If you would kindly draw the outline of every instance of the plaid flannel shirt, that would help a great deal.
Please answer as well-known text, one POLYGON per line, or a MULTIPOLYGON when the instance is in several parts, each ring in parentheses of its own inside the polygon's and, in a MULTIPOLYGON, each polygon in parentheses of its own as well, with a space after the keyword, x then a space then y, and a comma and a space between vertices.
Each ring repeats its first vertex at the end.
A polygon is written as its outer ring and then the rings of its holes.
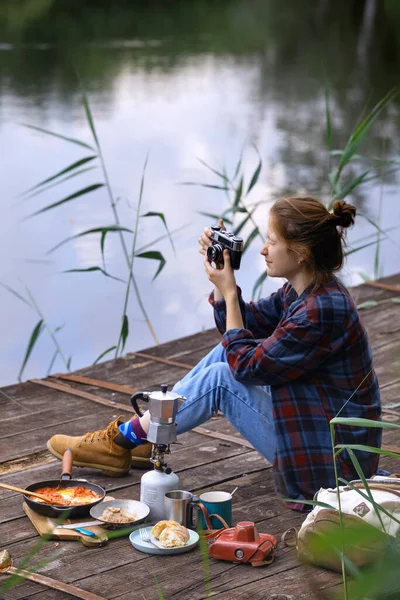
MULTIPOLYGON (((311 499, 320 488, 335 487, 334 467, 329 422, 340 411, 340 416, 378 420, 381 412, 380 395, 377 378, 372 366, 372 355, 365 329, 361 322, 354 302, 347 289, 336 277, 310 294, 308 288, 299 297, 290 284, 286 283, 278 292, 256 302, 245 303, 238 288, 239 303, 245 328, 226 330, 226 301, 214 301, 212 293, 209 301, 213 306, 217 328, 223 334, 222 341, 233 377, 244 384, 269 385, 271 390, 276 438, 276 453, 273 467, 277 492, 280 496, 296 500, 286 505, 298 510, 306 508, 300 500, 311 499)), ((335 426, 335 443, 358 444, 381 447, 381 429, 343 426, 335 426)), ((343 451, 337 458, 338 474, 348 480, 359 478, 347 451, 343 451)), ((356 454, 366 478, 372 476, 378 465, 378 455, 357 450, 356 454)))

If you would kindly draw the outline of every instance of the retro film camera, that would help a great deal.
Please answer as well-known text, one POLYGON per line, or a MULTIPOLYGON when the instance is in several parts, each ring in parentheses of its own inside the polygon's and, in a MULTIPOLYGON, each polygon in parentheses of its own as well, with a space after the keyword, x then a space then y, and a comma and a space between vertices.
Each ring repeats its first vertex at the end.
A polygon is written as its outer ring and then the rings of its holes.
POLYGON ((233 233, 225 231, 220 226, 211 226, 212 235, 211 239, 213 244, 207 249, 207 257, 209 261, 218 264, 223 265, 223 252, 226 248, 229 252, 232 269, 239 270, 243 248, 243 238, 239 236, 235 236, 233 233))

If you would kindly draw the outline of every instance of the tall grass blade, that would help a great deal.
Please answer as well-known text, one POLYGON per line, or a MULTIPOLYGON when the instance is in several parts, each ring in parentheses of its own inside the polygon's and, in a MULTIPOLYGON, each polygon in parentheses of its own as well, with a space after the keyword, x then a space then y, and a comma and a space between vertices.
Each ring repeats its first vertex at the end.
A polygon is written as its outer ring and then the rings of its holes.
POLYGON ((22 202, 23 201, 29 200, 49 191, 50 190, 73 178, 77 177, 92 170, 94 170, 99 167, 94 166, 90 166, 82 169, 77 170, 57 181, 46 187, 42 189, 42 188, 22 198, 22 202))
POLYGON ((334 449, 349 449, 378 454, 384 456, 390 457, 399 458, 400 452, 394 452, 387 450, 366 445, 356 444, 337 444, 334 449))
POLYGON ((332 139, 332 128, 330 111, 329 107, 329 103, 328 90, 326 84, 325 87, 325 104, 326 126, 326 137, 327 145, 329 150, 332 150, 333 143, 332 139))
POLYGON ((38 339, 44 328, 43 318, 42 320, 41 318, 34 328, 31 334, 25 354, 18 376, 18 381, 21 382, 23 372, 29 359, 33 349, 38 339))
POLYGON ((182 182, 178 185, 187 186, 198 186, 206 188, 215 189, 224 191, 228 191, 229 189, 228 187, 224 186, 220 186, 215 184, 211 184, 198 182, 182 182))
POLYGON ((54 364, 58 355, 58 350, 56 349, 53 355, 48 368, 47 371, 46 376, 47 378, 50 374, 54 366, 54 364))
POLYGON ((373 506, 376 514, 380 522, 381 527, 382 531, 386 532, 384 526, 380 513, 380 506, 375 500, 371 492, 364 474, 362 470, 361 466, 353 450, 349 448, 347 448, 348 453, 355 468, 359 477, 363 484, 369 501, 373 506))
POLYGON ((10 287, 5 284, 1 282, 0 281, 0 286, 2 287, 8 291, 20 300, 29 306, 32 307, 32 305, 20 294, 10 287))
POLYGON ((95 159, 98 156, 96 155, 83 158, 76 161, 67 167, 63 169, 54 175, 51 176, 40 182, 27 190, 20 195, 24 195, 22 196, 28 195, 51 182, 54 181, 63 175, 70 172, 95 159))
POLYGON ((162 221, 164 225, 171 243, 173 249, 175 255, 176 253, 173 241, 169 230, 167 224, 164 214, 160 212, 154 212, 150 211, 140 216, 143 217, 159 217, 162 221))
POLYGON ((102 237, 106 235, 109 232, 118 232, 122 231, 130 233, 134 231, 128 228, 115 225, 109 225, 107 226, 102 226, 89 229, 64 239, 60 242, 47 251, 46 254, 50 254, 63 245, 68 242, 72 240, 77 239, 84 236, 94 234, 101 233, 102 237))
POLYGON ((206 163, 204 160, 197 157, 200 163, 208 169, 219 177, 221 178, 228 183, 229 183, 229 180, 226 174, 222 173, 219 171, 215 169, 206 163))
POLYGON ((248 195, 250 191, 251 191, 258 181, 261 172, 262 166, 262 162, 261 157, 257 166, 253 174, 250 182, 246 192, 246 195, 248 195))
POLYGON ((99 143, 94 123, 87 96, 84 91, 82 95, 84 108, 87 120, 88 123, 92 133, 94 139, 96 143, 97 148, 99 148, 99 143))
MULTIPOLYGON (((118 337, 115 353, 115 357, 117 359, 121 343, 123 342, 122 337, 123 328, 128 306, 129 299, 130 285, 132 284, 140 307, 145 317, 148 326, 154 338, 158 344, 157 338, 149 320, 133 275, 133 266, 135 257, 136 247, 139 225, 140 214, 143 195, 145 176, 148 160, 148 155, 147 153, 144 163, 140 186, 138 204, 132 244, 131 254, 129 257, 124 245, 128 262, 128 270, 129 268, 128 280, 125 293, 124 304, 122 314, 122 327, 118 337)), ((123 350, 124 345, 123 343, 121 352, 123 350)))
POLYGON ((265 271, 261 273, 261 274, 257 279, 253 287, 252 292, 252 298, 254 299, 256 298, 257 290, 258 290, 257 300, 258 299, 260 298, 263 284, 267 277, 268 276, 267 271, 265 271))
POLYGON ((233 205, 233 209, 235 212, 235 210, 239 205, 242 199, 242 197, 244 181, 243 174, 240 178, 238 186, 236 189, 235 194, 233 205))
POLYGON ((24 127, 43 133, 47 135, 53 136, 59 139, 79 145, 88 149, 92 151, 96 151, 96 149, 90 145, 86 143, 79 140, 62 135, 30 124, 19 123, 24 127))
POLYGON ((353 418, 335 417, 330 420, 330 425, 347 425, 351 427, 365 427, 370 428, 393 429, 400 429, 400 425, 395 424, 381 421, 377 421, 361 418, 353 418))
POLYGON ((164 600, 164 596, 163 595, 159 584, 156 575, 154 575, 154 578, 157 591, 158 595, 158 600, 164 600))
POLYGON ((99 361, 100 363, 101 359, 109 353, 116 349, 116 347, 115 345, 102 352, 93 363, 93 365, 96 365, 99 361))
POLYGON ((127 283, 124 280, 110 274, 105 270, 103 268, 96 266, 91 267, 78 269, 79 268, 75 269, 64 270, 63 273, 75 273, 92 272, 96 272, 96 271, 100 272, 107 277, 119 281, 123 283, 127 283))
POLYGON ((102 187, 104 187, 104 183, 96 183, 98 184, 93 184, 82 189, 72 194, 61 200, 47 206, 31 214, 26 218, 31 218, 63 204, 81 196, 88 194, 102 187))
MULTIPOLYGON (((199 211, 198 210, 198 214, 212 219, 217 223, 220 218, 222 218, 220 215, 199 211)), ((224 221, 225 222, 231 225, 233 224, 233 221, 232 220, 227 218, 228 217, 224 217, 223 219, 224 221)))
POLYGON ((134 255, 139 258, 144 258, 159 261, 159 265, 157 270, 152 280, 153 282, 160 273, 164 267, 166 263, 166 261, 163 256, 159 251, 150 251, 142 253, 134 255))
POLYGON ((348 195, 357 187, 361 184, 362 184, 369 172, 370 171, 366 171, 355 179, 347 184, 347 185, 337 191, 334 195, 333 200, 339 200, 343 199, 348 195))
POLYGON ((336 175, 336 180, 337 182, 343 169, 350 161, 368 134, 370 129, 382 112, 398 93, 399 88, 395 87, 378 102, 369 114, 351 135, 340 159, 336 175))
POLYGON ((261 172, 262 166, 262 161, 260 156, 259 161, 259 162, 252 176, 251 180, 247 189, 246 195, 249 194, 249 193, 256 184, 259 178, 261 172))
POLYGON ((243 148, 242 150, 234 172, 232 179, 234 181, 237 177, 240 171, 241 165, 242 165, 243 155, 243 148))
POLYGON ((344 254, 346 257, 352 254, 368 247, 376 245, 378 242, 378 240, 375 240, 370 242, 349 250, 344 253, 344 254))
POLYGON ((121 353, 122 353, 125 347, 126 341, 128 337, 129 333, 129 323, 128 318, 126 314, 123 315, 121 330, 120 334, 121 342, 121 353))
POLYGON ((245 252, 250 245, 253 240, 259 235, 261 235, 258 228, 255 228, 250 234, 247 239, 244 243, 243 248, 243 252, 245 252))

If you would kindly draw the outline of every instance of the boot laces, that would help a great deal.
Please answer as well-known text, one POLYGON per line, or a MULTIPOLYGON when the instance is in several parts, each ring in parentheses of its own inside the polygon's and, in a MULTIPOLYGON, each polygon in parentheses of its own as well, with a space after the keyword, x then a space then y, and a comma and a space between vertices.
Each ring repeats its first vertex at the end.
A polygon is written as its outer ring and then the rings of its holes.
POLYGON ((83 442, 92 443, 96 441, 107 440, 107 438, 110 442, 111 449, 110 447, 111 452, 114 446, 115 430, 118 426, 121 416, 119 416, 108 425, 106 428, 92 432, 88 432, 84 435, 83 442))

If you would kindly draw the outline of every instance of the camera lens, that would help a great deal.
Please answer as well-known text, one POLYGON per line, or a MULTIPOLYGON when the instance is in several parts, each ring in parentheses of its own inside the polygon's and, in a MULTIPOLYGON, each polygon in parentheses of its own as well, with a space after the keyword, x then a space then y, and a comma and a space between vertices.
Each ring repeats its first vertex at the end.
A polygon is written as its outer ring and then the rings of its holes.
POLYGON ((207 248, 207 256, 210 262, 219 262, 223 260, 223 248, 218 244, 216 244, 207 248))

